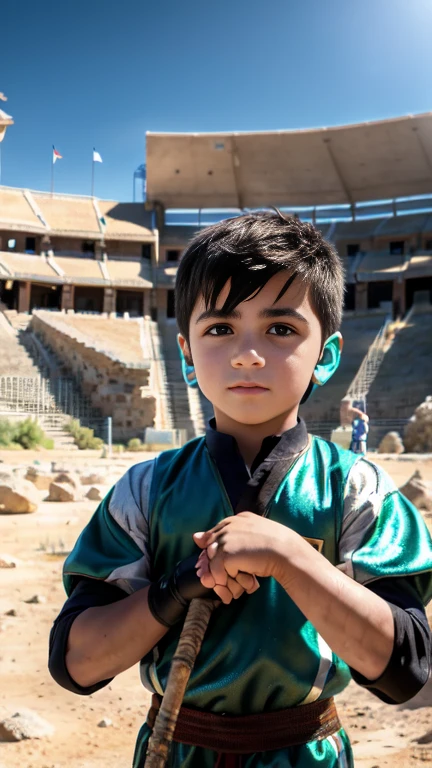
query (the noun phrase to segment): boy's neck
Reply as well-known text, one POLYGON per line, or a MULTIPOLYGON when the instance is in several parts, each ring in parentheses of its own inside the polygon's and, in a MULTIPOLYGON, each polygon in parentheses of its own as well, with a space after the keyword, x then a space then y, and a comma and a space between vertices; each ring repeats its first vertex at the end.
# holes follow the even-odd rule
POLYGON ((297 422, 298 405, 294 410, 288 413, 282 414, 274 419, 260 424, 244 424, 233 420, 225 414, 215 409, 215 417, 217 430, 224 433, 232 436, 236 440, 241 456, 245 462, 246 466, 250 467, 261 448, 262 443, 265 438, 273 435, 280 435, 287 430, 296 426, 297 422))

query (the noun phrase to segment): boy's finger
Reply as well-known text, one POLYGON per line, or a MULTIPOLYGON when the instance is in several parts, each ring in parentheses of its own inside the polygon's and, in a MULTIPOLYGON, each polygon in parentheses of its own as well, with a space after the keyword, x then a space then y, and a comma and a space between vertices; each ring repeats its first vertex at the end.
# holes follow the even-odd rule
POLYGON ((222 558, 217 556, 211 560, 209 565, 211 573, 217 585, 225 587, 228 579, 228 575, 225 569, 222 558))
POLYGON ((233 596, 229 589, 225 586, 219 585, 217 584, 214 588, 214 592, 218 595, 224 604, 228 604, 232 601, 233 597, 233 596))
POLYGON ((213 541, 208 543, 207 550, 206 549, 208 560, 210 561, 214 559, 215 558, 218 551, 218 543, 217 541, 213 541))
POLYGON ((207 588, 212 589, 214 588, 216 584, 214 578, 210 572, 200 574, 201 573, 197 573, 202 585, 207 588))
POLYGON ((235 579, 241 586, 246 592, 250 593, 256 590, 259 586, 257 582, 255 577, 251 574, 249 574, 239 571, 235 577, 235 579))
POLYGON ((205 549, 207 546, 207 542, 210 534, 206 532, 197 532, 193 534, 193 539, 196 544, 202 549, 205 549))
POLYGON ((238 581, 229 577, 227 581, 227 587, 230 591, 234 599, 238 599, 245 591, 238 581))
POLYGON ((215 581, 210 571, 209 562, 206 556, 199 561, 197 568, 197 575, 203 585, 208 588, 213 588, 215 585, 215 581))

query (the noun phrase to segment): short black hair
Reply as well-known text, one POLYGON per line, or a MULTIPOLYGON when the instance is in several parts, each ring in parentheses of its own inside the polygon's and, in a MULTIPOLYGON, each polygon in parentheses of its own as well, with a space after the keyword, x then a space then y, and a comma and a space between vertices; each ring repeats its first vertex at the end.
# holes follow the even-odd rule
MULTIPOLYGON (((344 274, 341 261, 336 251, 323 237, 320 231, 310 223, 303 222, 295 216, 286 216, 276 209, 275 211, 255 212, 224 220, 199 232, 192 240, 182 256, 176 279, 175 296, 176 317, 181 334, 189 341, 189 327, 191 315, 198 299, 202 294, 207 309, 214 309, 218 298, 227 281, 231 280, 230 292, 222 309, 228 314, 240 303, 255 296, 274 275, 285 269, 309 285, 311 303, 320 321, 324 340, 339 329, 342 317, 344 286, 344 274)), ((276 301, 285 293, 291 281, 287 281, 276 301)))

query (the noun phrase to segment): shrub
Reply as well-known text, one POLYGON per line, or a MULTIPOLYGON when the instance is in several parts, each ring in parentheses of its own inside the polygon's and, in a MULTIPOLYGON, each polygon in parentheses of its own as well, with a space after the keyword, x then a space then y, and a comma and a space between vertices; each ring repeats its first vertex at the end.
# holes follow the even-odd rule
POLYGON ((51 450, 55 449, 54 448, 54 441, 52 438, 46 437, 42 441, 41 445, 44 449, 51 450))
POLYGON ((94 436, 94 430, 90 428, 81 426, 79 420, 75 419, 71 419, 66 426, 66 428, 74 438, 74 441, 80 450, 86 450, 99 449, 103 447, 104 443, 102 439, 94 436))
POLYGON ((127 450, 130 451, 139 451, 143 450, 143 445, 140 439, 138 438, 131 438, 128 442, 127 446, 127 450))
POLYGON ((104 443, 102 439, 94 436, 94 430, 86 427, 80 427, 76 434, 74 436, 75 442, 79 449, 83 450, 98 449, 102 448, 104 443))
POLYGON ((32 449, 42 444, 45 438, 45 433, 39 424, 30 418, 28 418, 23 421, 19 422, 15 425, 15 430, 13 438, 13 441, 19 443, 24 449, 32 449))
POLYGON ((5 419, 0 419, 0 446, 7 447, 13 441, 14 431, 14 426, 9 420, 5 419))
POLYGON ((54 447, 53 441, 45 436, 44 432, 40 425, 30 417, 20 422, 11 422, 6 419, 0 419, 0 446, 12 450, 33 449, 39 446, 50 448, 54 447))

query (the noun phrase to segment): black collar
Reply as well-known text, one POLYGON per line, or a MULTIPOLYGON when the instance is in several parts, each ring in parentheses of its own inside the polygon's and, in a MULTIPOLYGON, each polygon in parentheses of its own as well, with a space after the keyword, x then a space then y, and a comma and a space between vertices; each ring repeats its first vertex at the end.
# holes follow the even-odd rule
MULTIPOLYGON (((206 433, 206 444, 209 452, 218 469, 234 510, 242 494, 244 487, 249 479, 249 474, 234 437, 217 431, 214 417, 209 423, 206 433)), ((308 437, 305 422, 300 418, 295 426, 279 436, 269 436, 264 439, 260 449, 251 466, 251 476, 266 458, 277 460, 281 455, 286 456, 299 453, 307 444, 308 437), (269 455, 274 451, 274 456, 269 455), (273 450, 277 447, 277 451, 273 450)))

